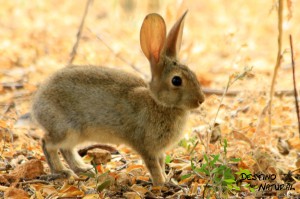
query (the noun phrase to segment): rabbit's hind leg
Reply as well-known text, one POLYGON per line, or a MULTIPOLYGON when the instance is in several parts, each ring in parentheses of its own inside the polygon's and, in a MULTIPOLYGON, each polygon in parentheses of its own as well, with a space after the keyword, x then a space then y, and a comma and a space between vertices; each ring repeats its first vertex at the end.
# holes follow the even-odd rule
POLYGON ((44 138, 42 141, 42 149, 44 153, 46 160, 50 168, 52 174, 61 174, 66 178, 72 176, 78 177, 77 176, 72 170, 66 168, 61 161, 58 154, 58 147, 54 145, 47 143, 47 142, 44 138))
POLYGON ((92 165, 86 164, 85 164, 80 156, 75 149, 65 148, 60 149, 60 151, 62 154, 64 158, 72 170, 76 173, 83 173, 87 172, 90 173, 94 173, 94 169, 92 165))

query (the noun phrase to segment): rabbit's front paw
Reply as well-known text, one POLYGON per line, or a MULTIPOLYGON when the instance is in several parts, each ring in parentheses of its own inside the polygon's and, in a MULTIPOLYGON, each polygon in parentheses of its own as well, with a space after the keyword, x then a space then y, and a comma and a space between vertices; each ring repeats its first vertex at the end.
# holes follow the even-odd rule
POLYGON ((166 180, 164 176, 162 176, 158 178, 156 176, 155 180, 153 177, 153 181, 152 179, 153 182, 153 185, 156 186, 163 186, 166 182, 166 180))
POLYGON ((71 177, 78 178, 78 176, 70 169, 64 169, 62 170, 54 173, 56 173, 60 175, 64 178, 70 178, 71 177))
POLYGON ((83 164, 79 166, 78 166, 75 168, 72 169, 77 173, 88 173, 95 174, 95 168, 91 165, 87 164, 83 164))

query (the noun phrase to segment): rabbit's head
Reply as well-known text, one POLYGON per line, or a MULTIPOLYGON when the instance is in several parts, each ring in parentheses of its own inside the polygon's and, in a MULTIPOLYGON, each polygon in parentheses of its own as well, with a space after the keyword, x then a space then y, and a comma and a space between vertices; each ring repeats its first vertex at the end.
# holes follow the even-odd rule
POLYGON ((180 47, 182 38, 184 19, 187 12, 180 18, 174 25, 166 38, 166 26, 164 20, 160 15, 153 13, 146 16, 142 25, 140 33, 140 41, 142 50, 149 61, 150 62, 152 77, 150 84, 150 89, 152 97, 160 104, 169 107, 175 107, 183 109, 193 109, 198 107, 204 100, 204 95, 195 74, 186 66, 178 62, 177 57, 180 47))

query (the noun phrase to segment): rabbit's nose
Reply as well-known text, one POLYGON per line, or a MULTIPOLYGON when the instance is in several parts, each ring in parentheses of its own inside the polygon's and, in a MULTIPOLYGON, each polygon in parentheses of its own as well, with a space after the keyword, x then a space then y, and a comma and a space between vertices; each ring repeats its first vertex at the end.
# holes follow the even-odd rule
POLYGON ((205 100, 204 94, 202 92, 201 95, 199 97, 198 102, 200 106, 205 100))

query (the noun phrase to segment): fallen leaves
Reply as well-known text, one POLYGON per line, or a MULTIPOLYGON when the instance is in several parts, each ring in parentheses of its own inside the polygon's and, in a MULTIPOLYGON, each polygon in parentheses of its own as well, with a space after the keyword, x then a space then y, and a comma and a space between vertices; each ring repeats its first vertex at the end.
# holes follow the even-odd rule
MULTIPOLYGON (((223 88, 229 76, 247 65, 255 67, 249 76, 245 77, 245 80, 234 85, 233 90, 241 91, 236 95, 227 98, 221 103, 217 129, 208 132, 209 126, 214 119, 216 110, 220 103, 220 96, 210 95, 200 109, 195 111, 189 121, 185 140, 173 150, 168 151, 166 162, 168 177, 173 186, 152 187, 150 176, 145 166, 131 149, 123 146, 118 146, 118 151, 111 147, 105 146, 108 151, 96 150, 81 150, 86 162, 95 161, 98 175, 71 182, 66 180, 57 180, 44 183, 37 178, 45 173, 50 173, 40 146, 39 139, 43 133, 39 130, 28 128, 15 129, 13 124, 20 116, 30 110, 32 97, 40 82, 52 73, 66 64, 75 38, 82 9, 82 4, 56 1, 34 1, 29 4, 12 1, 1 2, 0 15, 5 16, 1 22, 0 35, 4 39, 0 43, 0 120, 1 160, 0 191, 5 198, 30 198, 80 197, 85 199, 102 198, 137 198, 150 197, 189 198, 202 195, 208 176, 195 176, 191 167, 191 159, 196 159, 195 164, 201 165, 206 152, 223 155, 221 143, 225 137, 228 141, 227 157, 243 159, 231 169, 241 168, 248 169, 252 172, 264 172, 275 173, 279 171, 286 172, 299 168, 300 140, 296 132, 297 123, 294 112, 294 100, 283 95, 273 100, 273 131, 271 135, 267 134, 268 120, 262 115, 261 125, 257 127, 261 112, 267 101, 266 94, 269 89, 270 68, 273 64, 273 55, 276 43, 270 35, 274 34, 274 18, 266 15, 272 2, 266 1, 236 1, 220 3, 188 1, 184 3, 191 11, 188 19, 180 58, 193 69, 202 85, 212 88, 223 88), (206 146, 206 139, 211 136, 213 141, 206 146), (191 129, 197 125, 198 132, 191 133, 191 129), (223 14, 224 7, 231 12, 223 14), (259 25, 252 21, 260 21, 259 25), (210 13, 215 13, 213 18, 210 13)), ((115 54, 110 51, 90 33, 84 31, 74 64, 96 64, 121 68, 127 71, 134 72, 130 66, 119 60, 116 56, 125 57, 127 62, 132 63, 149 77, 149 68, 140 50, 138 38, 139 21, 149 12, 139 7, 133 11, 130 20, 116 16, 128 16, 123 13, 120 5, 113 3, 103 4, 94 2, 86 22, 86 27, 96 34, 100 32, 102 37, 116 50, 115 54), (117 20, 121 26, 113 24, 117 20)), ((166 22, 175 21, 178 10, 183 9, 182 5, 177 5, 170 1, 164 1, 161 5, 162 16, 166 10, 166 22)), ((278 88, 290 88, 289 67, 280 72, 278 88)), ((291 32, 296 29, 300 18, 295 11, 288 27, 291 32)), ((289 14, 292 7, 299 7, 297 2, 288 1, 289 14)), ((295 182, 295 192, 300 193, 300 184, 295 182)), ((291 65, 285 58, 282 65, 291 65)), ((300 50, 296 44, 295 55, 300 50)))
POLYGON ((84 196, 84 192, 79 189, 77 189, 79 188, 72 185, 68 185, 70 184, 65 183, 61 189, 59 190, 57 195, 60 197, 64 198, 73 197, 82 197, 84 196))
POLYGON ((12 176, 16 176, 14 177, 19 179, 22 178, 29 179, 33 179, 40 176, 44 174, 44 168, 42 163, 40 160, 36 160, 35 159, 31 160, 27 161, 29 162, 25 162, 25 163, 20 165, 14 170, 9 174, 12 176))
POLYGON ((29 199, 29 197, 28 193, 21 189, 18 189, 14 187, 11 187, 7 189, 4 193, 4 198, 9 199, 29 199))
POLYGON ((2 174, 0 178, 2 183, 8 184, 6 183, 8 182, 18 182, 22 179, 33 179, 40 176, 44 174, 44 169, 41 161, 40 160, 32 159, 34 160, 30 160, 18 166, 12 171, 8 174, 2 174))
POLYGON ((144 198, 146 193, 150 191, 142 186, 140 186, 135 184, 130 187, 132 191, 133 190, 136 194, 137 192, 140 197, 144 198))
POLYGON ((34 190, 36 195, 39 195, 36 197, 46 197, 50 195, 54 195, 58 193, 57 192, 56 188, 52 185, 48 185, 37 183, 38 184, 33 184, 29 186, 34 190))
POLYGON ((128 186, 132 184, 132 181, 128 173, 122 172, 121 171, 118 175, 117 173, 116 180, 117 185, 126 186, 128 186))

